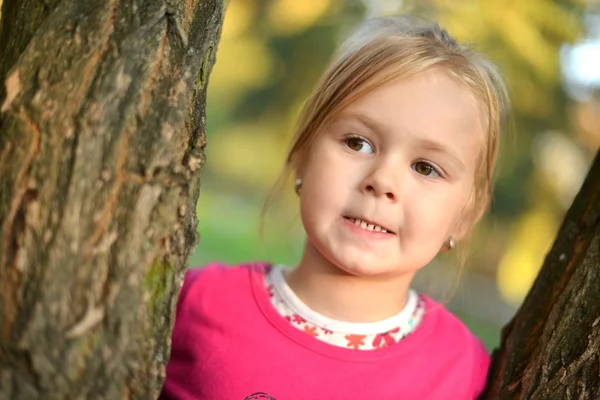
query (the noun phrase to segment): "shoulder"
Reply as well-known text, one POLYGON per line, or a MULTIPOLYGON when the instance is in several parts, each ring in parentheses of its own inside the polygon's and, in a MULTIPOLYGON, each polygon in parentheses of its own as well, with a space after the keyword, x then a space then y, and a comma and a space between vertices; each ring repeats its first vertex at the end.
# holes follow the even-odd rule
POLYGON ((185 273, 182 287, 178 295, 173 336, 174 340, 189 337, 189 331, 205 326, 211 321, 233 318, 245 312, 254 302, 253 279, 259 280, 260 274, 264 274, 268 267, 268 263, 247 263, 236 265, 231 265, 220 263, 212 263, 204 266, 189 268, 185 273))
POLYGON ((262 262, 233 265, 221 263, 213 263, 200 267, 189 268, 185 273, 182 287, 180 291, 177 303, 177 317, 181 318, 189 314, 196 316, 200 314, 207 315, 216 310, 220 310, 233 307, 240 304, 247 304, 252 295, 252 287, 253 279, 257 279, 261 276, 270 268, 270 264, 262 262))
POLYGON ((454 340, 470 342, 474 339, 473 335, 465 324, 455 315, 446 308, 443 304, 432 299, 426 296, 422 296, 425 302, 425 317, 435 318, 436 326, 436 334, 442 334, 450 340, 454 340))
POLYGON ((220 291, 224 289, 231 290, 235 290, 241 285, 247 284, 249 276, 256 274, 262 275, 270 266, 267 262, 248 263, 235 265, 220 263, 211 263, 204 266, 190 268, 185 272, 184 279, 180 294, 180 299, 184 299, 191 293, 202 290, 216 291, 220 291))
MULTIPOLYGON (((191 389, 194 382, 203 382, 204 368, 206 359, 220 355, 232 345, 232 340, 238 340, 241 332, 255 320, 256 311, 253 311, 253 277, 258 281, 268 268, 268 263, 249 263, 234 265, 219 263, 212 263, 205 266, 190 268, 185 273, 177 304, 171 343, 171 352, 167 368, 165 387, 165 393, 176 394, 178 398, 191 389)), ((200 390, 197 385, 195 390, 200 390)))
POLYGON ((440 354, 445 353, 451 358, 459 357, 465 368, 469 369, 471 373, 471 379, 472 391, 478 395, 483 389, 487 379, 487 375, 491 360, 489 355, 483 343, 477 336, 473 334, 465 324, 442 304, 435 301, 429 298, 425 298, 426 304, 426 313, 431 313, 431 315, 436 321, 435 328, 432 334, 435 337, 433 341, 439 345, 440 354))

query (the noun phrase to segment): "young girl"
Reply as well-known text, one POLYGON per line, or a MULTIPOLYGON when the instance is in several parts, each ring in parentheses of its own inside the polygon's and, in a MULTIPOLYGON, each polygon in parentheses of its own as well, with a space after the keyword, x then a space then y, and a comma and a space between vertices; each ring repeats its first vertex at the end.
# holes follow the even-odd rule
POLYGON ((415 272, 430 262, 440 250, 450 250, 470 233, 488 205, 505 101, 503 84, 492 63, 457 42, 435 24, 421 23, 407 17, 389 17, 367 21, 345 43, 305 105, 283 174, 295 175, 301 217, 307 238, 302 258, 294 270, 259 262, 233 266, 216 264, 188 271, 180 294, 163 398, 236 400, 253 399, 475 399, 483 390, 490 360, 481 342, 455 317, 440 304, 410 289, 415 272))

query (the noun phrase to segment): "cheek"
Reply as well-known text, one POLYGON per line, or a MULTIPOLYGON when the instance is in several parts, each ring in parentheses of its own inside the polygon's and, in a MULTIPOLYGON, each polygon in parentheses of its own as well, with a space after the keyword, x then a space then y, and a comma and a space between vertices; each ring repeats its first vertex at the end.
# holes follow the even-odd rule
POLYGON ((351 160, 344 152, 331 143, 326 143, 320 146, 316 146, 305 164, 304 175, 305 184, 310 186, 312 192, 312 189, 317 189, 321 196, 327 196, 353 185, 359 175, 356 170, 356 163, 351 160))
POLYGON ((414 227, 422 232, 429 237, 435 237, 441 235, 445 235, 453 221, 454 215, 453 217, 454 212, 448 208, 441 205, 441 204, 432 201, 430 204, 424 205, 420 205, 418 213, 415 213, 418 218, 412 221, 414 227))
POLYGON ((441 187, 418 196, 414 194, 419 192, 416 188, 408 193, 410 206, 412 211, 408 214, 413 216, 411 223, 414 229, 419 229, 427 235, 446 235, 461 218, 470 197, 469 190, 462 187, 449 188, 447 187, 441 187))
POLYGON ((445 220, 449 230, 453 231, 454 234, 461 234, 456 230, 461 230, 463 225, 467 223, 471 210, 472 204, 470 204, 472 191, 472 185, 466 185, 462 190, 458 191, 449 199, 445 208, 446 214, 445 220))
POLYGON ((320 211, 338 208, 343 205, 343 200, 346 196, 346 188, 343 183, 345 178, 334 172, 325 168, 322 170, 315 170, 313 171, 307 170, 300 197, 301 212, 309 214, 318 214, 320 211))

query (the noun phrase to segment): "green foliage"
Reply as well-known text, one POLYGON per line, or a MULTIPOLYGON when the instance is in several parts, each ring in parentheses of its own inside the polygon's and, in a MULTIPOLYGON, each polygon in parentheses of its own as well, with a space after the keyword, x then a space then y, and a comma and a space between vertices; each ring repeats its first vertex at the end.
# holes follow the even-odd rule
MULTIPOLYGON (((255 0, 233 3, 229 6, 217 61, 209 90, 208 117, 208 131, 214 142, 208 149, 206 173, 224 178, 246 195, 258 190, 263 193, 275 178, 285 151, 301 104, 329 60, 340 38, 364 13, 365 9, 356 5, 370 2, 320 1, 319 12, 310 19, 303 2, 255 0), (230 163, 221 156, 241 148, 247 149, 238 163, 230 163), (258 159, 264 160, 263 174, 249 175, 249 168, 258 159), (273 15, 297 29, 284 29, 273 15)), ((526 195, 515 196, 515 192, 523 194, 532 177, 532 166, 527 161, 533 137, 541 131, 552 128, 561 128, 568 125, 566 110, 568 99, 562 88, 559 69, 559 50, 564 43, 573 42, 580 35, 582 7, 573 2, 545 0, 518 1, 504 0, 471 0, 451 1, 438 0, 429 2, 407 2, 395 12, 412 12, 436 19, 461 41, 474 42, 475 46, 499 65, 508 82, 513 103, 514 129, 505 141, 499 177, 497 213, 502 218, 517 213, 526 206, 526 195)))
MULTIPOLYGON (((241 0, 229 3, 215 66, 211 75, 208 96, 208 134, 207 161, 203 174, 203 186, 198 213, 200 222, 201 242, 191 262, 197 265, 213 260, 229 262, 263 259, 294 264, 302 244, 301 234, 287 234, 289 216, 273 211, 271 219, 281 223, 261 241, 257 229, 260 203, 281 169, 300 106, 329 61, 338 42, 353 25, 375 9, 380 2, 365 0, 324 0, 305 2, 290 0, 241 0), (227 208, 223 208, 222 196, 236 198, 227 208)), ((572 43, 581 36, 585 2, 558 0, 433 0, 429 1, 405 0, 401 8, 387 12, 410 12, 435 19, 460 41, 473 42, 475 49, 494 60, 507 80, 513 105, 512 116, 514 124, 508 127, 502 146, 492 211, 482 225, 485 230, 478 233, 482 238, 472 250, 472 258, 481 273, 496 274, 496 264, 509 265, 502 253, 524 253, 513 247, 503 248, 518 231, 536 231, 535 218, 528 218, 537 207, 551 208, 559 220, 561 208, 548 206, 558 195, 539 185, 544 173, 534 161, 532 151, 536 136, 549 131, 558 131, 570 136, 575 129, 569 113, 575 105, 564 91, 560 70, 560 50, 565 43, 572 43)), ((507 267, 506 282, 523 281, 522 271, 535 269, 537 264, 507 267)), ((520 247, 531 249, 528 260, 541 258, 547 246, 524 241, 520 247)), ((554 237, 552 231, 544 237, 554 237)))

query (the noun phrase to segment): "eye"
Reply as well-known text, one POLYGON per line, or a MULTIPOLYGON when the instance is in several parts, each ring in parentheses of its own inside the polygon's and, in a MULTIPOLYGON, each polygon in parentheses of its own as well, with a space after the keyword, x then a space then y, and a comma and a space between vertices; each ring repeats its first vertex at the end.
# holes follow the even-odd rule
POLYGON ((411 168, 417 172, 418 174, 429 177, 439 177, 440 175, 437 171, 435 167, 427 162, 420 161, 413 164, 412 164, 411 168))
POLYGON ((355 137, 348 137, 344 139, 344 143, 345 143, 347 147, 354 151, 363 153, 372 154, 374 153, 373 147, 369 143, 368 141, 360 137, 353 136, 355 137))

